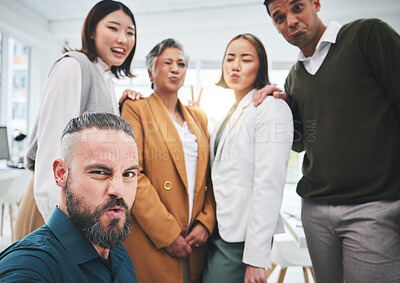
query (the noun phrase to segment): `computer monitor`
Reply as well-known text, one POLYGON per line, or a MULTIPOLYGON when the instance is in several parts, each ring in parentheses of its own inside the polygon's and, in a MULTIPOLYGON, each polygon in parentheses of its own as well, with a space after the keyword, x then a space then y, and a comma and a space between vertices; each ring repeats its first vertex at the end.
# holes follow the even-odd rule
POLYGON ((9 153, 9 149, 7 131, 7 127, 3 126, 0 126, 0 160, 9 160, 10 156, 9 153))

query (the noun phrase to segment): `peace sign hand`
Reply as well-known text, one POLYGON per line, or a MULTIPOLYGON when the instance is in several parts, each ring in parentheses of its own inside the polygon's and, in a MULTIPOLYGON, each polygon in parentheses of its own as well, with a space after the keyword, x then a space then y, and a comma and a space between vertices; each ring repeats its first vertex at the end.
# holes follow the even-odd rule
POLYGON ((203 88, 204 87, 201 87, 197 101, 194 98, 194 88, 192 84, 191 87, 191 97, 192 99, 188 101, 188 105, 191 106, 195 106, 200 107, 200 101, 202 96, 203 88))

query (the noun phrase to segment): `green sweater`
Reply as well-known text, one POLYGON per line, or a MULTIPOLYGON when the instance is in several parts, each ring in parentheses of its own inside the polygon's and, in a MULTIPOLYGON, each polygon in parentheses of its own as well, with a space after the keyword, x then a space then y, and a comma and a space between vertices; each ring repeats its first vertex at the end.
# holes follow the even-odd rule
POLYGON ((295 141, 293 147, 295 151, 305 150, 303 165, 303 178, 298 182, 297 193, 304 198, 334 204, 355 204, 388 199, 400 199, 400 37, 391 27, 377 19, 362 19, 343 26, 339 32, 336 43, 332 45, 322 65, 315 75, 311 75, 306 71, 302 62, 296 62, 286 80, 285 88, 290 98, 295 122, 295 141))

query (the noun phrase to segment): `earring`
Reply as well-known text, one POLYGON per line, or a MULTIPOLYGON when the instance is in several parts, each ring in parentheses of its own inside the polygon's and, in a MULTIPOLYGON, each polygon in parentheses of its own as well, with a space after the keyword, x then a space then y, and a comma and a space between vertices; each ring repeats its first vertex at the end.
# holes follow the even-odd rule
POLYGON ((58 180, 56 180, 57 185, 58 184, 58 180))

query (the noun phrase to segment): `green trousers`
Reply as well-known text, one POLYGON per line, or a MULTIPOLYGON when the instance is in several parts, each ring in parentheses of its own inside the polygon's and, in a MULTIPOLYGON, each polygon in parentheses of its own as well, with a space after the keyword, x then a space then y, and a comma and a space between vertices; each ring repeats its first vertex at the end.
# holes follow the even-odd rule
POLYGON ((211 237, 208 249, 207 261, 205 267, 203 275, 203 283, 243 283, 245 274, 246 266, 242 261, 244 246, 244 242, 234 243, 229 243, 222 240, 216 227, 211 237))

